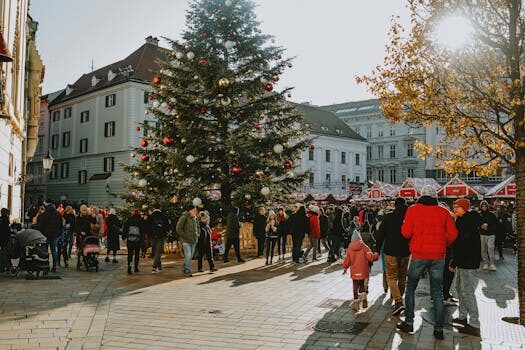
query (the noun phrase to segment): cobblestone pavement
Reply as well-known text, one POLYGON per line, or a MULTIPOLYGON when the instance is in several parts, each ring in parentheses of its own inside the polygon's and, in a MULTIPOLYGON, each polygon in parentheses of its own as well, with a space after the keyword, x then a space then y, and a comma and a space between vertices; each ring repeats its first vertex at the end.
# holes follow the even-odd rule
MULTIPOLYGON (((482 329, 481 339, 464 335, 447 328, 444 341, 434 341, 431 324, 423 320, 430 309, 427 281, 422 281, 417 300, 416 335, 402 335, 394 331, 397 318, 390 316, 390 301, 382 290, 380 264, 375 264, 370 284, 369 308, 356 314, 348 307, 352 289, 348 276, 342 276, 340 264, 328 265, 325 261, 296 266, 286 261, 263 267, 263 259, 253 259, 244 264, 218 264, 219 272, 195 274, 193 278, 182 278, 181 261, 165 261, 163 273, 152 275, 148 265, 141 266, 142 273, 126 276, 123 256, 119 257, 120 264, 105 263, 101 258, 101 271, 97 273, 64 269, 59 270, 60 280, 28 280, 0 275, 0 349, 197 349, 306 349, 311 350, 362 349, 516 349, 525 346, 525 327, 502 323, 501 316, 517 316, 518 309, 514 259, 509 255, 506 260, 498 263, 498 271, 494 273, 478 271, 480 279, 477 294, 482 329), (364 327, 359 334, 327 333, 313 328, 320 321, 322 327, 331 322, 342 329, 356 324, 364 327)), ((448 308, 450 315, 456 308, 448 308)))

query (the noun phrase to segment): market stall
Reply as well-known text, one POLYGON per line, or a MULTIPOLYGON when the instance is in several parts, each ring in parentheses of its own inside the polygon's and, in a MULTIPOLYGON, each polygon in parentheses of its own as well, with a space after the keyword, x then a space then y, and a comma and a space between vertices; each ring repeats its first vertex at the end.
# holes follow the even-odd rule
POLYGON ((396 197, 411 198, 417 198, 420 196, 422 188, 425 186, 430 186, 437 191, 441 190, 441 186, 435 179, 427 178, 407 178, 400 187, 398 193, 397 191, 396 197))
POLYGON ((459 198, 471 196, 474 196, 481 199, 481 194, 477 191, 471 186, 467 184, 458 177, 454 177, 438 191, 438 196, 444 198, 459 198))
POLYGON ((498 184, 492 188, 487 192, 486 197, 491 198, 516 198, 516 191, 515 176, 512 176, 498 184))
POLYGON ((372 187, 368 189, 368 198, 374 200, 381 200, 389 198, 393 198, 399 190, 398 186, 378 181, 375 181, 372 187))

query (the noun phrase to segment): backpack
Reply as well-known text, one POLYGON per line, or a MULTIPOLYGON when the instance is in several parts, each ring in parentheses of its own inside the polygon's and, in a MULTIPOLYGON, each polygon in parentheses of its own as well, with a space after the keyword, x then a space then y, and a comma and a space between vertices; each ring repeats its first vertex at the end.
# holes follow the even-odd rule
POLYGON ((129 227, 128 240, 130 242, 136 242, 140 241, 140 232, 139 227, 135 226, 131 226, 129 227))
POLYGON ((152 222, 151 231, 151 236, 156 238, 163 237, 165 232, 164 227, 164 220, 162 216, 160 215, 155 215, 151 217, 151 224, 152 222))

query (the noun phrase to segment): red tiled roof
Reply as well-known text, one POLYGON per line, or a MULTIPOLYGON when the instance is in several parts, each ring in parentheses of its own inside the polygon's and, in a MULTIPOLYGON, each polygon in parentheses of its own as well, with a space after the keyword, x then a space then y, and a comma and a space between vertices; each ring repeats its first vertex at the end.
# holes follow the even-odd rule
POLYGON ((151 43, 146 43, 123 60, 111 64, 96 70, 90 73, 84 74, 73 84, 68 86, 74 90, 67 96, 65 90, 49 105, 55 105, 65 101, 71 99, 102 89, 119 84, 123 83, 131 79, 147 82, 151 81, 152 77, 158 70, 157 60, 167 59, 168 50, 151 43), (125 76, 119 73, 119 68, 125 68, 129 66, 134 70, 129 76, 125 76), (117 75, 110 81, 108 81, 108 73, 110 70, 117 75), (100 80, 95 86, 91 86, 91 81, 93 76, 100 80))

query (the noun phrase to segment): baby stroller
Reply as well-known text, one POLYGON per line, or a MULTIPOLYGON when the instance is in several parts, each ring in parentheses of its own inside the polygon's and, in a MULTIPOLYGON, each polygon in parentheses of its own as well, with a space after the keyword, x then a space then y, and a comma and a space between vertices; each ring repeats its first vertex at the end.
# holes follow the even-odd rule
POLYGON ((50 271, 49 266, 49 257, 46 237, 39 231, 32 229, 23 229, 15 235, 12 235, 10 241, 9 246, 10 259, 15 259, 19 258, 18 266, 13 268, 13 272, 26 271, 31 276, 36 273, 36 278, 40 277, 41 272, 45 275, 50 271))
POLYGON ((80 269, 83 264, 88 272, 90 268, 94 267, 96 272, 100 271, 99 270, 99 266, 98 257, 101 251, 101 248, 99 238, 96 236, 90 235, 92 236, 87 236, 80 240, 80 245, 77 250, 78 259, 77 260, 77 270, 81 270, 80 269))

